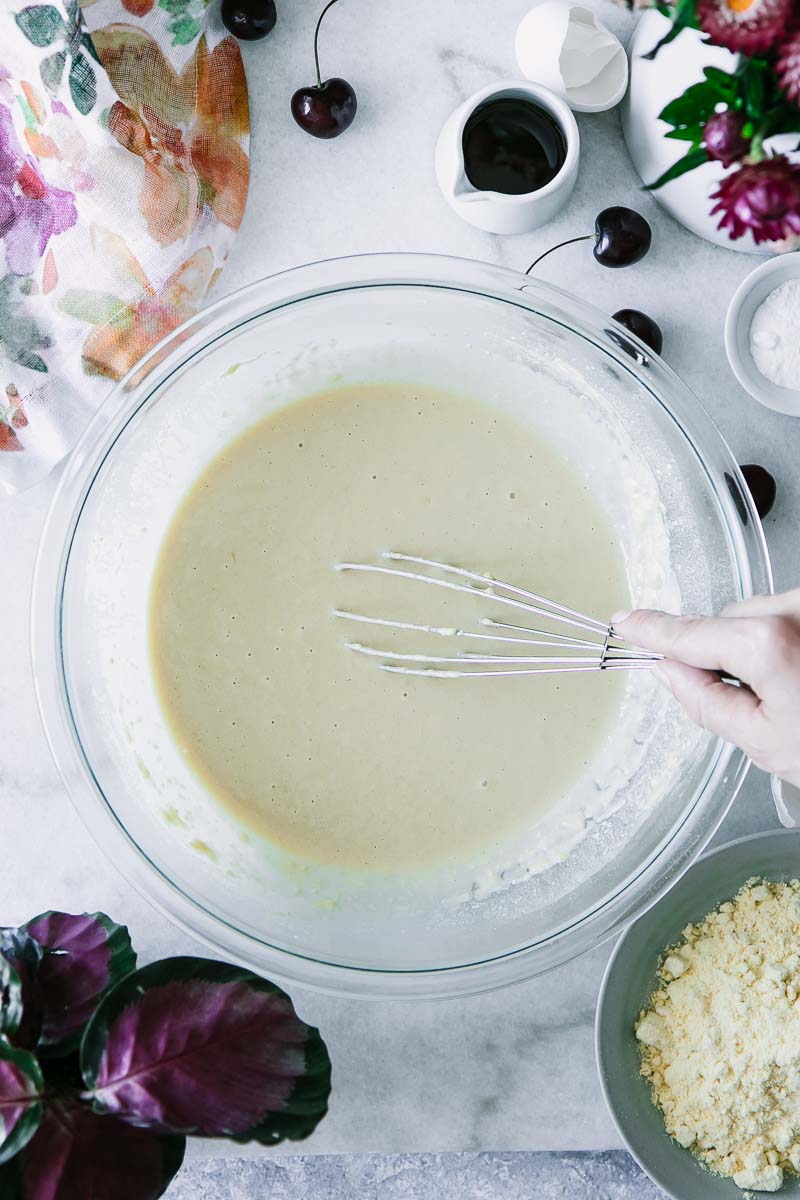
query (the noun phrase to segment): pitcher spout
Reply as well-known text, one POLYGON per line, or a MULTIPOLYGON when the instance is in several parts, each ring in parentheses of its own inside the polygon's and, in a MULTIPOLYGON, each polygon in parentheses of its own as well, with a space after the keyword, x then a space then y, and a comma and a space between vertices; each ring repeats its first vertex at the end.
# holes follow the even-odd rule
POLYGON ((464 170, 457 177, 452 192, 453 198, 457 200, 461 203, 469 203, 480 199, 482 195, 469 181, 464 170))

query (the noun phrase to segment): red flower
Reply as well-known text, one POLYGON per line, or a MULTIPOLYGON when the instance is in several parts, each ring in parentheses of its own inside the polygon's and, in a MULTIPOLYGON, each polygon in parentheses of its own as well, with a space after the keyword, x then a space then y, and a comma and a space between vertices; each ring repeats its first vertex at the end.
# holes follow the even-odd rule
POLYGON ((782 45, 779 50, 776 66, 776 72, 781 86, 785 91, 790 100, 800 104, 800 29, 796 29, 782 45))
POLYGON ((776 155, 756 163, 744 165, 725 177, 712 197, 717 203, 712 209, 712 214, 721 213, 718 229, 727 229, 731 239, 736 240, 750 230, 756 243, 772 241, 779 242, 796 235, 800 236, 800 164, 792 164, 785 155, 776 155))
POLYGON ((750 56, 766 51, 782 37, 792 14, 794 0, 698 0, 697 13, 701 28, 713 43, 750 56))

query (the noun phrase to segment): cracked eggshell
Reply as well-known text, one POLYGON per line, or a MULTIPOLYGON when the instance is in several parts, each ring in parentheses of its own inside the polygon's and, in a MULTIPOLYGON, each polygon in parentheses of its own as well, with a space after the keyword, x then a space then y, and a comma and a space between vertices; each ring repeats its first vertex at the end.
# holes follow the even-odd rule
POLYGON ((622 44, 598 19, 590 9, 564 0, 545 0, 529 11, 520 23, 516 36, 516 56, 524 77, 544 85, 563 98, 574 111, 599 112, 614 107, 624 97, 628 81, 628 60, 622 44))

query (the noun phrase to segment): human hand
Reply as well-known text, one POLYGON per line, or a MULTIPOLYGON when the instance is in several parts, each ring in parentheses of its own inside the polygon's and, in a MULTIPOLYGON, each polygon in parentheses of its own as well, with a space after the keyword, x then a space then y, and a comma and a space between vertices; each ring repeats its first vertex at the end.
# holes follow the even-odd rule
POLYGON ((648 609, 614 615, 613 629, 630 644, 665 655, 665 660, 653 669, 694 721, 719 736, 738 745, 761 768, 800 788, 800 587, 780 595, 755 597, 726 607, 718 617, 674 616, 648 609), (718 671, 740 679, 748 688, 732 686, 721 681, 718 671))

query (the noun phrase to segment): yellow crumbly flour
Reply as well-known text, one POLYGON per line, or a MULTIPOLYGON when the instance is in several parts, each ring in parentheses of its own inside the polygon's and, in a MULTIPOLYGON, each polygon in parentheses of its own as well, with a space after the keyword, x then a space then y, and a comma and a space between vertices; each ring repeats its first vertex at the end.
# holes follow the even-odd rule
POLYGON ((782 1186, 785 1173, 800 1174, 800 880, 778 884, 751 878, 733 899, 683 931, 681 942, 668 950, 658 973, 662 983, 635 1026, 642 1053, 641 1072, 651 1083, 655 1101, 662 1111, 668 1132, 715 1173, 732 1178, 740 1188, 774 1192, 782 1186))

